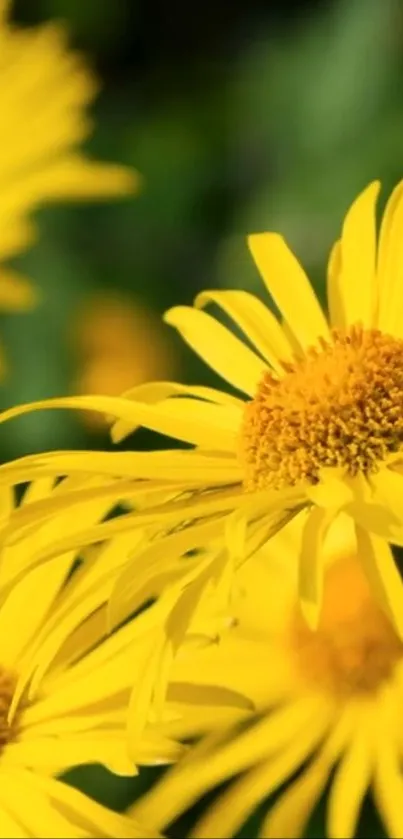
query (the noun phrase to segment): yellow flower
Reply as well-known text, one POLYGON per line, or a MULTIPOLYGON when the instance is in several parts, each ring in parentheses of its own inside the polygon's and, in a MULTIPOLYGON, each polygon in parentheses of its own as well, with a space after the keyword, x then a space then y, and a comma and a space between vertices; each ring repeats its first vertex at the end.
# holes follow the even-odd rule
MULTIPOLYGON (((71 574, 77 554, 70 552, 27 573, 28 558, 57 534, 74 532, 76 514, 66 510, 56 514, 41 528, 30 528, 2 550, 0 576, 0 837, 104 837, 157 835, 146 832, 135 822, 102 806, 57 778, 60 773, 79 764, 102 763, 118 774, 133 775, 137 771, 127 747, 126 719, 131 685, 144 666, 145 649, 134 641, 147 627, 150 618, 145 614, 139 625, 134 620, 112 635, 106 633, 106 604, 127 548, 127 537, 94 549, 86 561, 71 574), (10 591, 9 580, 17 572, 18 580, 10 591)), ((163 763, 175 759, 182 750, 151 726, 137 742, 136 761, 147 764, 163 763)), ((20 507, 21 514, 27 513, 31 504, 45 504, 61 492, 64 481, 52 488, 53 481, 44 479, 33 483, 26 491, 20 507)), ((82 513, 90 524, 106 514, 105 501, 95 500, 83 505, 82 513)), ((12 501, 7 492, 1 491, 2 524, 10 515, 12 501)))
MULTIPOLYGON (((0 163, 0 259, 4 261, 20 252, 31 242, 35 232, 30 215, 37 206, 53 200, 96 198, 125 194, 136 186, 136 174, 120 166, 93 162, 78 149, 92 127, 85 110, 96 94, 96 82, 80 57, 66 48, 63 28, 55 24, 48 24, 32 29, 17 29, 7 21, 10 2, 0 0, 0 108, 2 116, 2 129, 0 163)), ((35 301, 35 293, 28 281, 10 269, 2 267, 0 273, 0 309, 14 311, 30 307, 35 301)))
MULTIPOLYGON (((172 347, 160 321, 156 314, 141 302, 127 296, 116 294, 100 294, 89 299, 79 312, 72 328, 72 349, 76 355, 78 370, 77 383, 72 392, 87 394, 100 393, 108 395, 119 395, 130 387, 158 378, 164 378, 174 374, 176 367, 172 347)), ((81 414, 90 428, 101 428, 105 426, 106 419, 102 414, 94 412, 81 414)))
POLYGON ((302 522, 292 522, 243 568, 238 577, 239 586, 232 612, 238 624, 216 644, 204 649, 183 650, 176 663, 168 696, 176 698, 176 709, 183 719, 168 726, 167 733, 187 739, 204 734, 198 744, 133 808, 134 815, 162 830, 210 789, 229 781, 224 791, 219 791, 190 834, 195 837, 229 837, 235 835, 251 814, 273 793, 280 792, 274 803, 265 805, 259 835, 270 839, 302 836, 313 808, 330 782, 326 811, 326 835, 339 839, 354 836, 363 799, 370 788, 390 837, 403 835, 403 783, 402 766, 403 748, 401 714, 403 691, 403 643, 375 600, 362 570, 369 539, 358 546, 351 519, 341 513, 332 523, 322 549, 322 561, 326 566, 325 598, 319 625, 315 632, 308 628, 299 609, 294 557, 302 537, 302 522), (228 697, 243 694, 255 704, 252 712, 225 705, 225 690, 228 697))
MULTIPOLYGON (((172 597, 172 613, 164 628, 171 653, 178 648, 198 602, 213 591, 222 604, 230 593, 234 574, 244 562, 293 516, 303 516, 304 526, 298 561, 300 602, 310 627, 318 625, 323 589, 322 541, 335 516, 342 510, 354 521, 357 540, 368 545, 362 554, 366 575, 379 602, 403 638, 403 587, 392 556, 384 551, 380 538, 403 545, 403 412, 403 296, 401 292, 403 200, 403 182, 398 185, 386 206, 377 243, 374 213, 379 184, 373 182, 355 201, 347 214, 340 239, 331 252, 328 279, 329 324, 300 265, 281 237, 271 233, 252 235, 248 243, 268 289, 282 314, 280 322, 260 300, 244 291, 209 291, 198 296, 195 307, 176 307, 165 318, 218 374, 244 395, 235 396, 214 388, 180 385, 164 382, 142 385, 120 398, 90 396, 43 401, 11 409, 0 420, 42 407, 75 408, 100 411, 119 419, 111 431, 116 441, 140 425, 188 444, 186 449, 149 452, 105 453, 62 453, 36 455, 0 468, 0 481, 26 480, 32 474, 64 475, 79 471, 111 479, 117 496, 122 478, 121 495, 135 503, 135 511, 79 535, 87 544, 121 531, 143 527, 148 537, 143 548, 135 551, 112 596, 119 619, 157 592, 172 597), (223 309, 245 334, 253 349, 201 309, 210 301, 223 309)), ((52 554, 67 547, 61 539, 52 554)))

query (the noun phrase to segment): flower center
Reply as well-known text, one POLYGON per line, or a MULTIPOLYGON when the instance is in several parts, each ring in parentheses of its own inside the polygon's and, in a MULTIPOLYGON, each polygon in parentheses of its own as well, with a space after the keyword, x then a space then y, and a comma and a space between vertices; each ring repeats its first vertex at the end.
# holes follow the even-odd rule
POLYGON ((296 660, 298 670, 304 681, 340 694, 367 693, 374 691, 384 682, 392 677, 396 665, 403 660, 403 644, 372 595, 360 562, 356 557, 338 561, 327 573, 323 606, 319 626, 316 632, 309 629, 298 607, 291 624, 291 648, 296 660))
POLYGON ((240 456, 245 469, 245 489, 278 488, 294 485, 303 480, 316 484, 322 467, 343 467, 350 476, 374 472, 389 453, 398 451, 403 442, 403 341, 372 329, 366 330, 357 324, 347 332, 333 331, 331 341, 321 340, 319 347, 308 348, 303 358, 283 364, 285 375, 279 379, 266 372, 254 399, 246 406, 240 446, 240 456))
POLYGON ((0 753, 4 746, 14 738, 16 733, 17 721, 16 716, 10 725, 8 721, 8 716, 17 680, 14 673, 0 666, 0 753))

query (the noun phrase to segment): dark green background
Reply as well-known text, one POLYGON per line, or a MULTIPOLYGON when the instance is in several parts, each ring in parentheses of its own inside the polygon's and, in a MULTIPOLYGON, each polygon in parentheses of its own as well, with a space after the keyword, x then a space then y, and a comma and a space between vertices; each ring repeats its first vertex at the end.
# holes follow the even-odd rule
MULTIPOLYGON (((259 292, 261 283, 245 249, 245 233, 270 228, 285 234, 323 295, 325 259, 350 200, 373 178, 382 178, 385 194, 403 174, 403 6, 400 0, 335 0, 331 2, 287 2, 283 0, 192 4, 178 1, 157 5, 145 0, 21 0, 14 5, 15 19, 26 24, 59 17, 68 21, 72 44, 87 52, 103 83, 103 91, 94 109, 98 129, 87 147, 95 155, 135 166, 144 176, 141 195, 109 204, 47 208, 38 213, 42 235, 38 245, 16 262, 40 287, 44 300, 35 313, 0 317, 0 329, 6 345, 12 374, 2 388, 2 406, 68 392, 78 364, 68 339, 69 327, 85 297, 99 289, 120 290, 139 297, 159 313, 176 302, 189 303, 200 288, 220 286, 249 288, 259 292)), ((87 432, 74 415, 49 411, 8 424, 0 436, 0 456, 4 459, 31 451, 64 446, 83 447, 110 446, 105 435, 87 432)), ((74 777, 96 797, 121 810, 134 797, 137 782, 114 779, 102 770, 80 770, 74 777)), ((180 342, 173 336, 183 379, 208 381, 208 373, 180 347, 180 342)), ((373 835, 377 828, 369 809, 359 835, 373 835)), ((322 835, 321 809, 310 827, 310 836, 322 835)), ((139 783, 147 784, 155 772, 145 771, 139 783)))

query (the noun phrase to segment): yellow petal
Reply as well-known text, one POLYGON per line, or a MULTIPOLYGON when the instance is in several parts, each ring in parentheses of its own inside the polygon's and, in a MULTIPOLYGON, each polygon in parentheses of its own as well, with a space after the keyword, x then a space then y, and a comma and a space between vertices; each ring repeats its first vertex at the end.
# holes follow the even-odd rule
POLYGON ((211 562, 210 557, 204 555, 185 565, 181 560, 190 551, 208 545, 219 533, 221 523, 213 519, 196 523, 191 527, 171 533, 146 545, 143 550, 139 549, 131 562, 129 561, 119 577, 111 595, 109 607, 109 618, 111 627, 115 625, 136 610, 159 590, 158 582, 160 575, 166 576, 166 583, 170 577, 173 584, 177 580, 177 598, 180 598, 182 588, 191 584, 211 562))
POLYGON ((353 500, 354 495, 350 483, 344 478, 341 470, 332 468, 323 468, 320 473, 320 480, 318 484, 306 486, 306 495, 317 505, 324 508, 334 507, 343 508, 353 500))
POLYGON ((235 453, 237 448, 237 443, 243 416, 242 410, 236 406, 220 405, 196 399, 182 397, 168 399, 151 406, 145 405, 140 402, 131 402, 132 408, 132 430, 141 425, 157 432, 200 447, 214 450, 235 453))
POLYGON ((329 768, 318 760, 313 763, 310 768, 304 771, 301 778, 290 786, 277 803, 273 806, 264 820, 258 835, 264 839, 276 839, 280 837, 284 839, 294 839, 303 835, 305 827, 314 808, 320 797, 328 779, 329 768))
POLYGON ((373 498, 375 503, 380 503, 396 517, 396 521, 403 525, 403 475, 391 468, 386 467, 381 469, 369 478, 369 483, 373 491, 373 498))
POLYGON ((166 656, 172 657, 172 649, 169 641, 166 637, 164 629, 159 628, 143 641, 143 660, 137 669, 138 681, 132 692, 128 712, 128 734, 131 753, 134 757, 150 715, 150 710, 155 689, 160 678, 166 656))
POLYGON ((403 180, 394 189, 388 201, 384 212, 380 230, 378 264, 379 306, 377 322, 377 326, 384 331, 401 337, 403 333, 402 324, 402 301, 403 263, 403 246, 401 234, 403 222, 403 180))
POLYGON ((327 827, 330 839, 351 839, 355 836, 357 823, 361 807, 371 780, 374 761, 372 735, 372 715, 367 713, 366 705, 362 704, 357 721, 357 729, 353 736, 351 744, 338 766, 331 787, 328 804, 327 827))
MULTIPOLYGON (((377 806, 381 817, 386 826, 387 834, 392 837, 400 837, 403 833, 403 812, 401 804, 403 795, 403 785, 401 771, 401 754, 395 732, 382 726, 378 732, 374 784, 374 794, 377 806)), ((398 728, 400 724, 396 721, 398 728)))
POLYGON ((0 834, 5 837, 13 837, 13 839, 28 839, 32 836, 24 826, 18 821, 16 814, 12 816, 6 808, 0 803, 0 834))
MULTIPOLYGON (((186 396, 193 397, 198 400, 202 400, 219 405, 227 405, 242 410, 244 406, 243 401, 229 394, 212 388, 183 385, 172 382, 149 382, 139 385, 124 393, 123 396, 128 399, 138 402, 144 402, 148 404, 154 404, 168 399, 174 396, 186 396)), ((118 420, 111 426, 111 437, 114 442, 119 442, 126 436, 131 433, 137 426, 137 422, 128 422, 124 420, 118 420)))
POLYGON ((333 246, 329 256, 327 274, 327 298, 329 313, 329 319, 332 327, 341 328, 345 327, 344 311, 339 280, 339 276, 341 271, 341 240, 338 240, 333 246))
MULTIPOLYGON (((58 557, 50 567, 40 567, 34 570, 31 574, 27 574, 11 592, 1 606, 0 613, 0 659, 5 667, 17 667, 27 644, 33 640, 42 622, 60 589, 71 566, 71 557, 58 557), (36 609, 31 609, 34 601, 36 609), (20 616, 16 622, 16 615, 20 616)), ((25 563, 28 568, 29 562, 26 558, 25 563)))
POLYGON ((396 508, 400 498, 394 494, 393 487, 397 488, 399 477, 401 483, 402 477, 383 467, 368 480, 361 474, 350 480, 354 495, 354 501, 346 507, 346 511, 363 528, 374 533, 395 544, 403 545, 403 528, 400 515, 396 515, 396 508))
POLYGON ((324 315, 306 275, 295 256, 288 247, 282 237, 273 233, 262 233, 249 236, 248 241, 250 250, 267 288, 302 348, 314 344, 320 336, 328 337, 329 331, 324 315))
POLYGON ((264 374, 268 369, 266 364, 254 353, 221 324, 209 315, 192 307, 179 306, 171 309, 165 314, 164 318, 167 323, 177 328, 183 338, 206 363, 230 384, 247 394, 253 396, 264 374))
POLYGON ((283 373, 283 368, 279 362, 289 360, 293 357, 293 351, 278 321, 269 309, 255 296, 245 291, 236 290, 232 291, 209 291, 199 293, 195 301, 195 306, 202 307, 211 301, 222 308, 235 322, 243 331, 248 339, 252 342, 263 357, 278 372, 283 373))
POLYGON ((0 466, 0 484, 11 485, 45 476, 59 476, 77 473, 84 475, 97 475, 126 477, 138 480, 146 478, 172 482, 176 481, 186 483, 189 488, 202 485, 209 487, 216 484, 230 484, 239 483, 244 475, 242 469, 235 459, 224 456, 203 454, 193 451, 164 450, 148 452, 87 452, 83 451, 57 452, 28 456, 0 466))
POLYGON ((360 321, 365 327, 374 325, 377 299, 376 276, 376 240, 375 209, 380 187, 380 181, 375 181, 368 186, 351 205, 344 222, 341 239, 341 262, 340 269, 333 281, 333 299, 336 294, 336 286, 339 305, 343 312, 343 322, 339 325, 346 327, 360 321))
POLYGON ((312 761, 302 772, 299 778, 290 786, 274 805, 269 812, 262 825, 259 835, 263 839, 276 839, 280 837, 284 839, 294 839, 303 835, 306 824, 316 803, 320 798, 323 790, 330 776, 333 765, 337 760, 351 734, 352 709, 349 705, 334 722, 334 726, 318 755, 312 761))
POLYGON ((181 812, 187 809, 202 795, 219 783, 252 767, 289 746, 300 732, 313 725, 316 715, 323 719, 324 701, 309 699, 300 700, 284 708, 275 711, 266 718, 259 719, 242 732, 222 732, 204 740, 207 748, 203 749, 203 742, 196 747, 183 762, 168 773, 163 782, 149 791, 133 810, 137 818, 161 828, 168 824, 181 812))
POLYGON ((24 766, 35 766, 36 771, 52 774, 58 774, 80 764, 89 764, 98 763, 108 767, 116 774, 129 777, 137 774, 137 769, 126 748, 126 741, 123 726, 118 731, 112 732, 104 730, 66 734, 61 737, 37 736, 26 737, 19 742, 11 744, 6 760, 24 766))
POLYGON ((369 533, 357 525, 357 542, 360 561, 362 562, 374 595, 394 626, 399 636, 403 640, 403 583, 395 563, 392 552, 387 542, 375 535, 369 533))
POLYGON ((324 563, 323 544, 326 534, 335 516, 337 510, 333 508, 329 509, 324 509, 317 507, 310 512, 304 527, 299 564, 299 589, 301 608, 307 622, 311 629, 316 629, 319 619, 322 602, 323 590, 324 563))
POLYGON ((37 788, 34 782, 34 773, 22 769, 18 771, 8 767, 8 772, 2 772, 0 788, 0 802, 17 822, 22 823, 23 827, 28 831, 30 836, 39 836, 45 839, 66 839, 70 836, 73 829, 75 837, 86 837, 86 833, 75 824, 70 821, 62 812, 53 807, 47 795, 37 788), (22 795, 25 803, 24 808, 20 807, 22 795))
MULTIPOLYGON (((94 801, 78 790, 56 779, 42 777, 38 774, 32 774, 31 785, 37 789, 42 795, 48 799, 53 811, 66 814, 73 825, 79 825, 85 829, 85 836, 99 836, 114 839, 119 836, 123 839, 158 839, 158 834, 149 830, 147 826, 140 825, 132 819, 127 818, 122 814, 112 811, 94 801)), ((55 834, 48 833, 44 834, 39 831, 36 835, 41 836, 55 836, 55 834)), ((81 831, 75 826, 75 836, 81 836, 81 831)), ((70 837, 71 833, 63 834, 64 839, 70 837)))
MULTIPOLYGON (((228 790, 221 793, 199 821, 191 833, 193 839, 211 836, 223 838, 237 834, 243 824, 257 806, 279 787, 296 771, 304 764, 310 753, 320 741, 323 736, 329 721, 327 713, 322 717, 318 714, 310 725, 289 745, 271 760, 259 765, 230 786, 228 790)), ((191 771, 195 771, 195 767, 191 767, 191 771)))

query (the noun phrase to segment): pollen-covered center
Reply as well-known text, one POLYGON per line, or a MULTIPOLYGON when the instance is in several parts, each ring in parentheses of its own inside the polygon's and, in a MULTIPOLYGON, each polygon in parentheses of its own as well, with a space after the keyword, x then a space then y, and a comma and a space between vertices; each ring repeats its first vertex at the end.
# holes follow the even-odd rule
POLYGON ((290 635, 291 649, 301 679, 309 685, 325 689, 337 694, 369 693, 374 691, 393 676, 396 665, 403 661, 403 645, 390 622, 374 598, 358 559, 355 557, 339 561, 327 574, 322 612, 318 629, 314 631, 309 629, 298 608, 292 621, 290 635))
POLYGON ((295 485, 303 479, 315 484, 323 467, 343 467, 349 475, 374 472, 389 453, 398 451, 403 443, 403 341, 376 330, 355 326, 348 332, 334 331, 329 341, 321 340, 320 346, 308 349, 303 358, 283 364, 284 376, 277 378, 269 372, 265 374, 254 399, 246 407, 240 442, 240 457, 245 469, 245 489, 278 488, 295 485))
POLYGON ((11 723, 9 721, 9 712, 15 689, 17 679, 14 673, 4 668, 0 664, 0 751, 16 736, 17 721, 15 717, 11 723))

